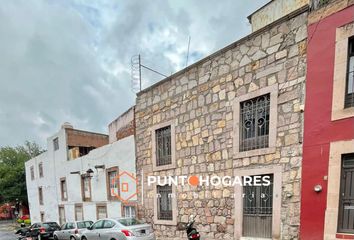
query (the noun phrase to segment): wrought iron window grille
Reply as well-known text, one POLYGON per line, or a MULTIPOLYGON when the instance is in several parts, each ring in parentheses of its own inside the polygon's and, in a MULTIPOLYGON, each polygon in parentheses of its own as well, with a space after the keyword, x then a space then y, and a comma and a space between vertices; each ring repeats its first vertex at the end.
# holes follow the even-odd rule
POLYGON ((156 130, 155 134, 156 138, 155 140, 156 142, 156 166, 161 166, 168 165, 172 163, 171 146, 171 126, 167 126, 156 130))
POLYGON ((157 186, 157 193, 159 196, 157 199, 158 203, 157 214, 158 219, 161 220, 173 220, 172 207, 172 186, 170 185, 165 185, 163 186, 157 186))
POLYGON ((240 152, 263 148, 267 148, 269 145, 269 128, 270 106, 270 94, 266 94, 240 103, 240 147, 240 152))

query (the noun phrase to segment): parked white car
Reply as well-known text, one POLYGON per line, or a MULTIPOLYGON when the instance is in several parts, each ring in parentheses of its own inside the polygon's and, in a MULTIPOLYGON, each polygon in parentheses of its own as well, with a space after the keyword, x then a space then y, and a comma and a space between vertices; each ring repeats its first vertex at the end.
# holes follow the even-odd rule
POLYGON ((99 220, 82 233, 81 240, 156 240, 155 235, 152 228, 149 224, 145 224, 134 218, 111 218, 109 219, 103 219, 99 220))
POLYGON ((61 229, 54 232, 53 236, 55 240, 80 240, 82 232, 92 225, 94 223, 91 221, 78 221, 74 222, 68 222, 62 225, 61 229))

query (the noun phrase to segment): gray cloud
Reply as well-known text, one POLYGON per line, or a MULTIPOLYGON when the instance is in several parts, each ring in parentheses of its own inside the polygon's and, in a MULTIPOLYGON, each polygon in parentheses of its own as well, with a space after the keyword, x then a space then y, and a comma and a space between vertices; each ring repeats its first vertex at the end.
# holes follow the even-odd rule
MULTIPOLYGON (((108 123, 133 104, 135 96, 130 87, 130 59, 133 54, 141 53, 144 63, 164 73, 170 74, 184 67, 188 36, 192 36, 189 64, 236 40, 251 31, 245 17, 267 1, 257 0, 250 2, 227 0, 221 1, 171 0, 167 1, 163 0, 149 1, 145 0, 113 1, 106 0, 98 1, 10 0, 1 2, 0 9, 0 95, 0 146, 21 144, 24 140, 34 140, 45 146, 45 139, 59 129, 61 122, 68 121, 78 128, 94 131, 105 132, 108 123)), ((151 73, 143 72, 144 88, 162 78, 151 73)))

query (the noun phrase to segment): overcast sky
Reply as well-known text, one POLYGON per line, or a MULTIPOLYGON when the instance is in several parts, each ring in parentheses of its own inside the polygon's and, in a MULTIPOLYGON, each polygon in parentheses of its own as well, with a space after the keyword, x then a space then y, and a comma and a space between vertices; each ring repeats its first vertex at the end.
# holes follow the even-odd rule
MULTIPOLYGON (((190 57, 189 64, 196 61, 250 33, 251 28, 246 17, 268 1, 266 0, 254 0, 250 1, 240 0, 148 0, 2 0, 0 6, 0 146, 22 144, 25 140, 36 141, 45 149, 46 138, 58 131, 62 123, 67 121, 73 124, 75 128, 106 133, 108 124, 135 103, 135 94, 131 89, 130 62, 132 55, 140 53, 144 64, 166 74, 170 74, 182 69, 185 65, 188 37, 191 36, 190 57)), ((162 79, 161 77, 143 72, 143 86, 146 87, 162 79)))

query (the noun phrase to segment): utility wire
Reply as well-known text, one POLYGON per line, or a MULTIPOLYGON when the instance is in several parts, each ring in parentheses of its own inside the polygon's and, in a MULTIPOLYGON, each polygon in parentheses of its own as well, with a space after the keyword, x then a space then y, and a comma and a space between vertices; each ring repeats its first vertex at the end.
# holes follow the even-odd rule
POLYGON ((140 64, 141 66, 142 67, 155 73, 165 77, 169 77, 168 76, 157 71, 152 69, 153 68, 150 68, 144 65, 140 64))

